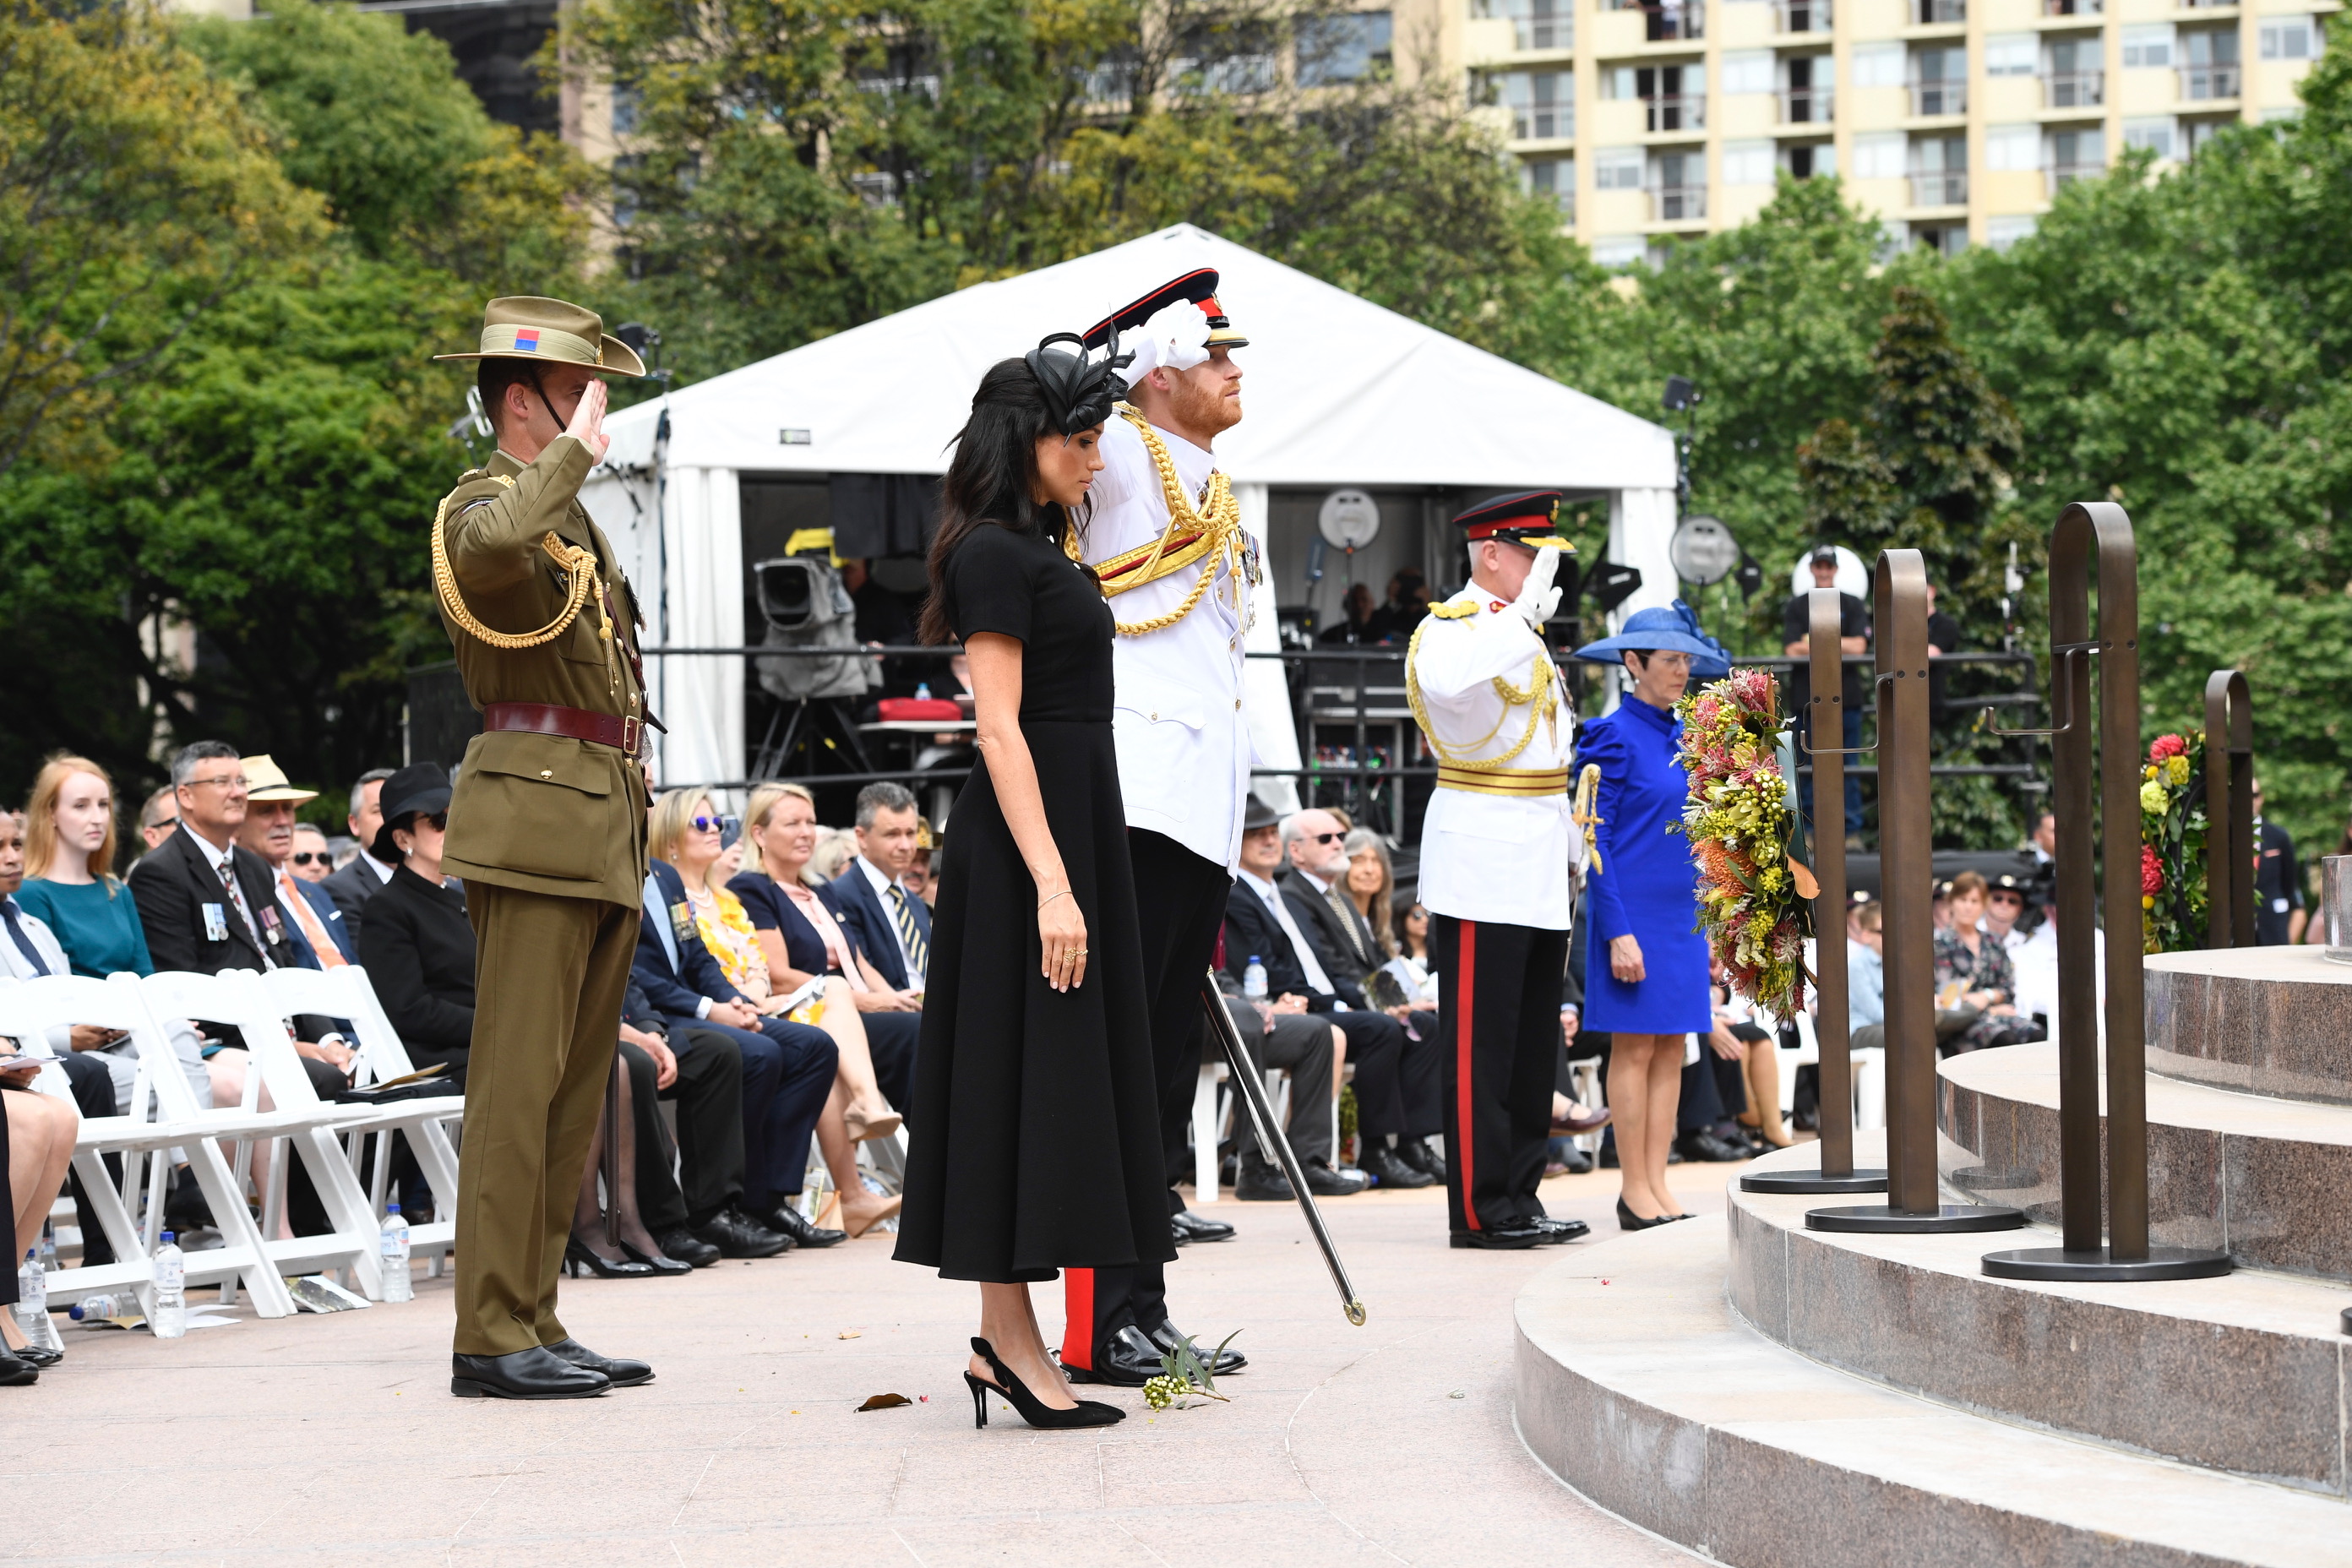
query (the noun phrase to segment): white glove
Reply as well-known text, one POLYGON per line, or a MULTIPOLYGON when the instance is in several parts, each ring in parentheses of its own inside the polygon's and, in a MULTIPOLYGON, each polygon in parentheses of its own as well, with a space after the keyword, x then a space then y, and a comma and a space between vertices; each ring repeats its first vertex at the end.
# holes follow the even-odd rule
POLYGON ((1562 590, 1553 585, 1561 552, 1557 549, 1538 548, 1519 595, 1512 606, 1538 632, 1556 611, 1561 599, 1562 590))

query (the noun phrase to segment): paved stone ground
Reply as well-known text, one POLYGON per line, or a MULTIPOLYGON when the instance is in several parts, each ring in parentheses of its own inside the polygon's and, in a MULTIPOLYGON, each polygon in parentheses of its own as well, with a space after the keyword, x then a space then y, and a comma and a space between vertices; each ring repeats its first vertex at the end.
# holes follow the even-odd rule
MULTIPOLYGON (((978 1308, 972 1290, 889 1261, 887 1237, 761 1264, 723 1263, 678 1281, 566 1281, 565 1321, 585 1343, 655 1361, 656 1381, 593 1401, 530 1405, 447 1395, 448 1282, 420 1279, 415 1302, 326 1317, 240 1321, 164 1343, 143 1335, 68 1330, 68 1360, 30 1389, 0 1391, 12 1452, 33 1467, 13 1489, 51 1501, 12 1510, 0 1559, 57 1563, 510 1564, 635 1563, 950 1565, 974 1563, 1304 1567, 1340 1563, 1648 1565, 1688 1562, 1684 1552, 1588 1506, 1532 1460, 1512 1426, 1510 1301, 1560 1249, 1486 1255, 1444 1247, 1440 1192, 1362 1194, 1325 1207, 1370 1317, 1362 1330, 1347 1324, 1295 1205, 1222 1204, 1214 1212, 1241 1225, 1236 1241, 1186 1249, 1175 1271, 1180 1324, 1212 1341, 1236 1325, 1255 1365, 1229 1381, 1233 1403, 1152 1415, 1136 1393, 1113 1393, 1130 1418, 1100 1433, 1035 1434, 1002 1410, 978 1433, 959 1373, 978 1308), (861 1415, 857 1403, 886 1390, 925 1401, 910 1407, 861 1415)), ((1615 1241, 1613 1172, 1547 1183, 1547 1206, 1593 1224, 1597 1248, 1615 1241)), ((1677 1192, 1713 1227, 1731 1167, 1674 1167, 1677 1192)), ((1041 1318, 1058 1337, 1059 1289, 1040 1288, 1041 1318)))

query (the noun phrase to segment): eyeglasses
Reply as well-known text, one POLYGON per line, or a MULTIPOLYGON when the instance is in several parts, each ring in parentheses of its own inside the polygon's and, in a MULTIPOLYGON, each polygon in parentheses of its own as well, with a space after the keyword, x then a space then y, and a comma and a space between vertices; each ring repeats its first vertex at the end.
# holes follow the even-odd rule
POLYGON ((248 787, 248 781, 241 775, 225 775, 210 778, 187 780, 189 786, 207 786, 237 789, 248 787))
POLYGON ((709 832, 721 832, 740 828, 740 818, 733 816, 697 816, 689 819, 688 825, 697 831, 709 832))
POLYGON ((327 852, 295 851, 290 857, 292 864, 302 867, 313 865, 331 865, 332 857, 327 852))

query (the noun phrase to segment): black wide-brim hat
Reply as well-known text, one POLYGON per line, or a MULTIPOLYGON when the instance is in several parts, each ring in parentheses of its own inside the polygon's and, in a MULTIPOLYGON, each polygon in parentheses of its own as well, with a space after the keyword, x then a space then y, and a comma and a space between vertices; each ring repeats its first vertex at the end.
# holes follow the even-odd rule
POLYGON ((369 852, 381 863, 396 866, 404 858, 391 836, 395 827, 407 827, 415 816, 433 815, 446 810, 453 795, 447 770, 436 763, 421 763, 404 767, 383 782, 379 799, 383 820, 369 852))
POLYGON ((1278 825, 1279 817, 1276 812, 1253 792, 1246 796, 1243 826, 1244 833, 1278 825))
POLYGON ((1453 522, 1465 530, 1467 542, 1477 542, 1491 539, 1533 547, 1559 548, 1573 553, 1573 545, 1558 532, 1557 515, 1563 493, 1557 490, 1538 490, 1504 495, 1483 502, 1456 516, 1453 522))
POLYGON ((1250 340, 1233 326, 1216 297, 1221 277, 1217 269, 1202 268, 1187 272, 1128 304, 1088 329, 1083 339, 1087 348, 1115 347, 1118 334, 1142 325, 1171 303, 1191 302, 1200 306, 1207 321, 1206 347, 1246 347, 1250 340))

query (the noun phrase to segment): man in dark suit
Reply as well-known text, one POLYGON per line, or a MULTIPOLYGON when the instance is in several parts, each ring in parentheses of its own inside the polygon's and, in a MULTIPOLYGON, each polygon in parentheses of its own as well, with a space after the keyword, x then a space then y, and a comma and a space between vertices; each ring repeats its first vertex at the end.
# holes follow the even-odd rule
POLYGON ((1384 1140, 1408 1124, 1402 1107, 1399 1079, 1408 1041, 1404 1023, 1380 1012, 1349 1003, 1337 988, 1341 983, 1324 966, 1310 930, 1273 879, 1284 855, 1277 824, 1245 815, 1238 875, 1228 897, 1223 952, 1227 969, 1237 980, 1244 975, 1250 957, 1257 957, 1268 970, 1269 999, 1277 1009, 1299 1005, 1307 1013, 1328 1016, 1346 1037, 1349 1059, 1354 1063, 1360 1142, 1358 1167, 1388 1185, 1409 1188, 1432 1185, 1432 1178, 1400 1160, 1384 1140))
POLYGON ((766 1228, 741 1211, 746 1163, 741 1103, 743 1089, 740 1052, 728 1032, 704 1025, 675 1024, 656 1009, 632 974, 619 1029, 621 1039, 654 1059, 654 1081, 640 1083, 633 1105, 640 1148, 663 1152, 658 1159, 639 1158, 639 1205, 643 1216, 666 1255, 692 1262, 697 1249, 734 1259, 772 1258, 793 1246, 791 1239, 766 1228), (657 1108, 661 1100, 676 1106, 678 1178, 668 1178, 669 1134, 657 1108), (648 1166, 658 1167, 659 1182, 647 1180, 648 1166))
POLYGON ((857 941, 869 960, 895 991, 919 994, 924 990, 931 928, 930 908, 920 899, 908 892, 900 880, 912 865, 919 837, 916 800, 903 785, 886 782, 866 785, 857 796, 856 824, 856 856, 824 891, 826 905, 857 941))
MULTIPOLYGON (((1366 919, 1348 896, 1344 885, 1349 864, 1342 825, 1328 813, 1312 809, 1294 815, 1282 825, 1283 849, 1288 864, 1276 880, 1288 909, 1313 943, 1339 998, 1350 1008, 1387 1015, 1401 1025, 1403 1036, 1394 1123, 1386 1110, 1365 1127, 1368 1146, 1396 1135, 1395 1162, 1438 1183, 1445 1180, 1444 1160, 1425 1140, 1443 1130, 1443 1059, 1437 1015, 1398 1005, 1382 1008, 1371 994, 1371 978, 1386 960, 1366 919)), ((1376 1155, 1371 1168, 1384 1182, 1391 1179, 1376 1155)))
MULTIPOLYGON (((789 1202, 802 1191, 812 1137, 835 1080, 839 1050, 821 1029, 761 1013, 729 981, 699 939, 679 872, 664 860, 650 860, 631 979, 655 1011, 671 1026, 692 1026, 725 1033, 741 1051, 745 1150, 744 1209, 761 1226, 804 1247, 827 1247, 846 1239, 846 1232, 813 1226, 789 1202)), ((703 1238, 722 1247, 728 1244, 712 1233, 703 1238)))
POLYGON ((375 858, 372 849, 378 842, 382 824, 381 792, 384 782, 393 776, 394 770, 381 767, 362 773, 350 789, 347 826, 362 847, 359 854, 320 883, 343 916, 344 927, 355 949, 364 904, 389 881, 394 867, 375 858))

